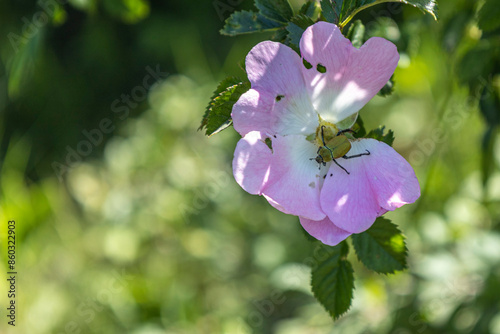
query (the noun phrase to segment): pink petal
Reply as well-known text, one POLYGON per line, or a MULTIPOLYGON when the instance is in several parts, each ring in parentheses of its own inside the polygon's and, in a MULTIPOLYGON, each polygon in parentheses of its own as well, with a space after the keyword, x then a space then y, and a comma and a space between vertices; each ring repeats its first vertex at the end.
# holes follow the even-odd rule
POLYGON ((299 217, 302 226, 309 234, 323 243, 332 246, 336 245, 352 234, 339 228, 327 217, 320 221, 315 221, 305 218, 299 217))
POLYGON ((246 58, 246 69, 248 76, 253 88, 275 94, 275 95, 288 93, 293 95, 301 92, 304 87, 304 81, 301 70, 302 65, 301 60, 297 53, 287 46, 280 43, 268 41, 264 41, 256 45, 249 53, 246 58))
POLYGON ((234 105, 232 111, 232 115, 233 125, 235 129, 240 135, 244 136, 252 131, 258 131, 263 134, 268 133, 273 133, 272 128, 271 118, 273 106, 275 102, 275 97, 266 93, 261 93, 251 88, 249 91, 242 95, 234 105))
POLYGON ((256 131, 249 133, 239 141, 235 150, 233 162, 233 173, 237 182, 243 189, 251 194, 261 194, 261 190, 264 186, 268 178, 272 153, 268 146, 264 143, 260 133, 256 131))
POLYGON ((266 133, 286 135, 293 134, 308 134, 313 133, 318 125, 317 113, 313 109, 312 104, 306 91, 301 69, 302 65, 300 57, 290 48, 280 43, 267 41, 258 44, 251 50, 246 59, 246 68, 252 89, 243 95, 234 106, 232 112, 233 123, 236 130, 243 136, 252 131, 258 131, 266 133))
POLYGON ((352 147, 347 155, 351 156, 369 151, 370 155, 349 159, 336 159, 348 171, 349 175, 336 165, 332 164, 323 186, 320 197, 322 209, 333 222, 340 228, 353 233, 361 233, 370 227, 378 216, 406 204, 414 202, 420 195, 420 189, 413 170, 406 160, 387 144, 373 139, 362 139, 352 142, 352 147))
MULTIPOLYGON (((321 205, 323 211, 336 226, 351 233, 359 233, 364 231, 370 227, 378 216, 381 211, 380 207, 368 181, 362 160, 371 158, 369 156, 364 156, 347 160, 343 159, 337 159, 337 162, 345 168, 350 173, 349 175, 339 167, 333 163, 331 165, 323 186, 320 197, 321 205)), ((348 155, 354 154, 352 148, 348 155)))
POLYGON ((265 186, 262 191, 271 204, 279 210, 286 213, 303 217, 314 220, 322 220, 325 216, 321 209, 319 197, 320 193, 320 177, 317 163, 308 159, 313 158, 317 148, 315 145, 307 141, 304 136, 298 135, 292 135, 283 137, 278 136, 272 140, 273 156, 269 176, 265 186))
POLYGON ((276 209, 286 214, 292 214, 289 212, 282 206, 271 198, 263 194, 263 195, 269 203, 272 206, 276 209))
POLYGON ((381 207, 387 210, 392 211, 406 204, 415 202, 420 196, 420 187, 414 171, 410 164, 390 146, 382 142, 372 139, 364 139, 352 144, 356 151, 362 151, 366 149, 371 152, 370 159, 363 160, 369 181, 381 207))
POLYGON ((351 42, 342 35, 337 26, 324 22, 319 22, 306 29, 300 41, 300 47, 302 55, 314 68, 308 69, 302 66, 306 84, 314 107, 324 119, 336 123, 357 112, 382 88, 392 75, 397 65, 399 58, 398 52, 394 44, 382 38, 374 37, 369 39, 359 50, 352 46, 351 42), (326 73, 320 73, 317 69, 318 63, 326 67, 326 73))

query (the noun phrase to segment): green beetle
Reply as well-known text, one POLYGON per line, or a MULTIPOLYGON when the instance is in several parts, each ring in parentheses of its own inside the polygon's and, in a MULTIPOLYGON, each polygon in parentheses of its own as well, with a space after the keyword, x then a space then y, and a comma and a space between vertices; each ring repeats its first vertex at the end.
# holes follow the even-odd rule
POLYGON ((338 163, 335 159, 342 158, 347 159, 359 157, 365 155, 371 155, 368 150, 364 153, 348 156, 346 155, 351 148, 351 144, 345 133, 350 132, 355 133, 352 129, 339 130, 336 134, 332 128, 322 125, 318 129, 321 133, 321 142, 317 152, 317 157, 309 160, 314 160, 319 164, 325 166, 327 162, 333 161, 338 166, 344 170, 348 174, 350 174, 345 168, 338 163))

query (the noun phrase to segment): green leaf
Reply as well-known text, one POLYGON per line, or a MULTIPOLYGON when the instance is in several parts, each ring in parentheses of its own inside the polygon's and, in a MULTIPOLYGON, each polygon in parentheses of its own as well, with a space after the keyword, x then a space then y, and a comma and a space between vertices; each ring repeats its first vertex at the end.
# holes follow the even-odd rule
POLYGON ((299 11, 299 15, 300 14, 307 16, 315 21, 318 17, 320 13, 321 9, 319 5, 316 1, 312 0, 309 0, 303 5, 299 11))
POLYGON ((259 10, 260 14, 272 20, 279 22, 286 23, 292 18, 293 14, 293 10, 288 1, 289 0, 255 0, 255 5, 259 10))
POLYGON ((438 8, 436 0, 321 0, 321 6, 323 15, 328 22, 338 24, 341 29, 359 12, 375 5, 388 2, 397 2, 411 5, 418 8, 423 11, 429 13, 437 20, 438 16, 437 12, 438 8))
POLYGON ((210 101, 206 108, 205 112, 202 119, 200 126, 198 129, 199 130, 203 129, 207 124, 209 115, 212 107, 213 100, 229 87, 237 84, 241 82, 240 78, 234 77, 228 77, 219 83, 219 84, 210 99, 210 101))
POLYGON ((481 113, 485 119, 487 124, 491 126, 496 126, 500 125, 500 99, 491 81, 484 86, 481 92, 481 97, 479 103, 481 113))
POLYGON ((273 35, 271 36, 271 40, 276 42, 285 43, 287 39, 288 32, 286 29, 286 27, 282 27, 278 29, 277 29, 273 35))
POLYGON ((495 66, 495 62, 498 57, 498 50, 490 42, 485 40, 480 42, 466 53, 459 62, 456 70, 457 76, 462 83, 468 84, 472 94, 475 94, 479 85, 483 85, 485 83, 486 79, 493 71, 495 66))
POLYGON ((314 296, 324 307, 334 320, 346 312, 350 308, 353 295, 354 283, 353 270, 350 262, 345 259, 348 252, 348 244, 344 241, 334 247, 328 247, 330 253, 329 257, 320 261, 317 266, 313 268, 311 283, 314 296))
POLYGON ((490 126, 486 131, 483 136, 481 148, 482 149, 481 154, 481 165, 482 181, 484 187, 495 169, 494 152, 495 132, 495 127, 490 126))
POLYGON ((255 0, 255 4, 259 11, 258 12, 248 11, 239 11, 234 13, 226 20, 224 28, 220 32, 225 35, 233 36, 241 34, 269 31, 284 28, 293 15, 293 11, 288 1, 289 0, 255 0))
POLYGON ((10 66, 7 66, 8 76, 7 90, 10 97, 18 97, 22 90, 23 85, 31 81, 35 73, 37 62, 40 58, 39 56, 43 40, 44 28, 36 29, 31 36, 16 35, 15 33, 9 33, 8 38, 15 53, 10 62, 10 66))
POLYGON ((481 148, 481 162, 482 182, 485 187, 490 177, 493 173, 495 169, 494 146, 498 127, 494 126, 489 126, 483 136, 481 148))
POLYGON ((103 6, 111 15, 121 19, 126 23, 130 24, 134 24, 146 18, 150 12, 149 2, 144 0, 133 1, 117 0, 109 0, 103 2, 103 6))
POLYGON ((481 113, 485 119, 486 123, 488 124, 488 128, 483 136, 481 148, 481 165, 483 185, 486 185, 491 175, 495 170, 494 147, 496 136, 500 123, 500 99, 491 82, 488 82, 482 90, 479 105, 481 113))
POLYGON ((358 259, 368 268, 376 272, 386 274, 393 273, 407 268, 406 255, 407 257, 407 250, 405 242, 405 238, 396 226, 387 219, 379 217, 375 222, 370 229, 360 234, 353 234, 351 237, 358 259))
POLYGON ((338 24, 340 20, 342 10, 343 2, 345 1, 341 0, 336 1, 334 0, 321 0, 320 5, 321 5, 322 13, 326 21, 336 24, 338 24))
POLYGON ((350 27, 349 29, 346 37, 350 40, 353 46, 359 49, 363 44, 364 43, 365 27, 361 21, 362 20, 356 20, 350 27))
POLYGON ((314 21, 310 17, 301 14, 297 14, 292 18, 290 23, 288 24, 286 29, 288 32, 287 44, 291 44, 298 50, 301 37, 306 28, 314 24, 314 21))
POLYGON ((386 84, 382 88, 377 94, 380 96, 385 97, 392 94, 394 89, 395 81, 394 83, 393 75, 386 84))
POLYGON ((352 131, 353 129, 355 132, 354 138, 363 138, 366 134, 366 130, 364 126, 364 122, 363 122, 361 117, 358 114, 358 116, 355 123, 352 127, 352 131))
POLYGON ((282 27, 284 25, 282 23, 269 19, 262 15, 254 12, 248 11, 240 11, 232 14, 226 21, 224 28, 219 32, 224 35, 235 36, 235 35, 251 33, 268 31, 282 27))
POLYGON ((250 89, 250 82, 242 82, 238 78, 230 77, 221 82, 214 93, 208 106, 200 126, 199 130, 206 128, 206 135, 210 136, 219 132, 230 126, 232 122, 231 117, 232 106, 237 102, 241 95, 250 89))
POLYGON ((478 24, 479 28, 485 31, 491 31, 496 29, 500 27, 500 19, 499 21, 500 14, 500 8, 498 0, 487 0, 484 4, 480 10, 478 14, 478 24))
MULTIPOLYGON (((451 53, 455 52, 457 48, 468 31, 469 25, 468 27, 469 22, 473 20, 474 15, 474 11, 470 8, 466 8, 461 10, 455 14, 445 23, 443 31, 443 37, 442 37, 444 49, 448 52, 451 53)), ((473 5, 474 3, 470 1, 469 6, 473 5)))
POLYGON ((365 137, 366 138, 372 138, 385 143, 389 145, 391 147, 393 143, 395 138, 394 139, 394 134, 392 130, 388 130, 387 134, 384 134, 385 130, 385 126, 381 126, 375 130, 371 130, 365 137))
MULTIPOLYGON (((351 129, 354 131, 358 131, 355 129, 353 129, 353 126, 355 126, 359 113, 356 113, 349 116, 343 120, 336 123, 336 125, 339 130, 351 129)), ((346 133, 346 135, 350 135, 350 133, 346 133)))

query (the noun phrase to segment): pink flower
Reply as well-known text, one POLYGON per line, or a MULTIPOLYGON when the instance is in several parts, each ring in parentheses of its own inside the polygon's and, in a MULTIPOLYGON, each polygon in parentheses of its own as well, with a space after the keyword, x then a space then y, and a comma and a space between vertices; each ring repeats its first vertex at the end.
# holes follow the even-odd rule
POLYGON ((261 42, 251 50, 246 59, 246 68, 252 88, 240 98, 233 108, 232 115, 234 127, 243 137, 238 143, 234 154, 233 167, 234 176, 239 185, 247 192, 264 196, 272 206, 285 213, 299 216, 301 224, 307 232, 325 244, 336 245, 353 233, 359 233, 368 229, 378 216, 415 201, 420 195, 420 188, 412 167, 392 148, 386 144, 372 139, 351 139, 351 148, 347 155, 370 154, 350 159, 335 159, 345 170, 330 161, 323 166, 316 161, 318 148, 322 146, 320 135, 322 126, 332 133, 352 126, 359 110, 384 86, 396 68, 399 57, 396 47, 390 41, 375 37, 370 39, 359 49, 354 48, 334 24, 319 22, 305 30, 300 42, 300 48, 303 59, 290 48, 282 44, 269 41, 261 42))

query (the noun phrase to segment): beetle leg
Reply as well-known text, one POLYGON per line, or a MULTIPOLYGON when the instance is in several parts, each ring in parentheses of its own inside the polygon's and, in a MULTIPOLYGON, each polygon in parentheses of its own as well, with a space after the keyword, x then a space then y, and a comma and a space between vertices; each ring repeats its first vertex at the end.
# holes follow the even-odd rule
POLYGON ((333 162, 335 162, 335 164, 345 171, 348 175, 350 174, 344 167, 339 164, 336 160, 332 158, 333 162))
POLYGON ((347 159, 359 157, 366 155, 370 155, 370 153, 367 149, 366 152, 367 153, 363 153, 350 156, 345 155, 341 158, 347 159))
POLYGON ((352 132, 350 133, 356 134, 356 131, 355 131, 351 129, 346 129, 342 130, 339 130, 337 134, 338 137, 340 135, 347 132, 352 132))

